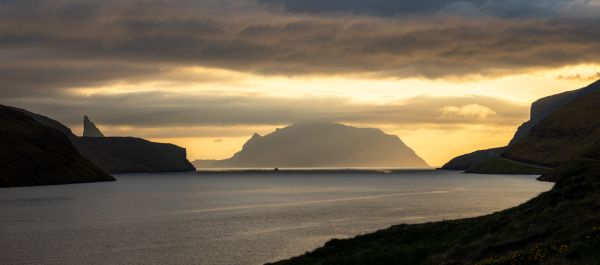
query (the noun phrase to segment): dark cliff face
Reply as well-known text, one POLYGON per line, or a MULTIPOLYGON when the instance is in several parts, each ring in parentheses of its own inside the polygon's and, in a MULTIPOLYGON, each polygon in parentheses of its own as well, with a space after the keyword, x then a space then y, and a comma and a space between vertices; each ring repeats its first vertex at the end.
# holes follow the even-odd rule
MULTIPOLYGON (((523 163, 534 164, 539 166, 552 167, 557 166, 559 162, 569 158, 575 150, 566 152, 562 158, 558 158, 558 153, 555 158, 546 157, 548 158, 538 157, 536 158, 520 155, 526 153, 532 154, 531 150, 521 150, 526 147, 520 143, 523 139, 529 138, 530 134, 538 124, 550 117, 554 113, 558 112, 580 99, 585 98, 600 91, 600 79, 586 87, 550 96, 540 99, 533 103, 531 107, 531 119, 520 126, 509 144, 509 151, 505 152, 498 152, 498 149, 491 149, 479 151, 454 158, 441 168, 445 169, 468 170, 471 168, 473 173, 496 173, 496 168, 500 168, 511 164, 503 163, 499 165, 498 161, 509 162, 498 158, 513 159, 523 163), (481 163, 486 163, 487 167, 471 167, 481 163), (488 168, 489 170, 482 171, 481 168, 488 168)), ((508 170, 518 172, 520 168, 513 168, 509 166, 508 170)), ((577 122, 579 118, 573 115, 573 121, 577 122)), ((581 108, 577 111, 585 112, 587 110, 581 108)), ((537 168, 529 168, 533 170, 528 172, 535 172, 537 168)), ((560 143, 565 144, 568 142, 564 139, 560 143)), ((536 134, 540 134, 540 129, 536 129, 536 134)), ((527 145, 529 148, 534 146, 527 145)), ((562 119, 568 119, 566 116, 562 119)), ((527 142, 532 142, 528 139, 527 142)), ((542 150, 537 151, 542 153, 542 150)))
POLYGON ((588 153, 596 154, 589 149, 600 144, 600 91, 596 91, 579 97, 569 103, 537 123, 525 137, 511 144, 503 155, 503 157, 518 161, 545 166, 555 167, 566 161, 583 157, 588 153))
POLYGON ((194 166, 186 159, 186 150, 175 145, 151 142, 143 139, 130 137, 81 137, 76 140, 77 145, 83 154, 100 167, 112 173, 156 172, 166 172, 189 171, 195 170, 194 166))
POLYGON ((565 92, 540 99, 534 102, 531 107, 531 119, 520 126, 509 144, 513 144, 526 136, 535 125, 552 113, 560 109, 574 100, 578 98, 597 91, 600 91, 600 79, 586 87, 577 90, 565 92))
POLYGON ((401 167, 424 168, 429 166, 396 136, 385 134, 381 130, 368 128, 357 128, 334 123, 312 122, 292 125, 263 136, 256 134, 245 144, 242 150, 235 154, 232 158, 215 162, 213 167, 236 168, 301 167, 401 167))
POLYGON ((140 138, 128 137, 79 137, 72 133, 70 129, 62 124, 50 118, 24 110, 18 109, 20 111, 35 119, 38 122, 56 129, 66 135, 81 154, 101 168, 110 173, 164 172, 177 171, 194 171, 195 169, 187 159, 185 149, 171 144, 154 143, 140 138))
POLYGON ((0 187, 7 187, 62 184, 104 181, 114 181, 114 178, 82 156, 73 145, 67 136, 58 130, 40 123, 18 109, 0 105, 0 151, 0 187))

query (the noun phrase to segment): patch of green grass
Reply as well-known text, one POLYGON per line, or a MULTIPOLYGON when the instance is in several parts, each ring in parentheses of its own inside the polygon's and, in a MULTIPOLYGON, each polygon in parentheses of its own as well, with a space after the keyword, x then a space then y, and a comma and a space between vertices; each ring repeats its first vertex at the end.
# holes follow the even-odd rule
POLYGON ((475 164, 470 167, 465 171, 468 173, 491 174, 521 174, 540 175, 548 172, 550 168, 543 167, 522 163, 499 157, 494 157, 475 164))

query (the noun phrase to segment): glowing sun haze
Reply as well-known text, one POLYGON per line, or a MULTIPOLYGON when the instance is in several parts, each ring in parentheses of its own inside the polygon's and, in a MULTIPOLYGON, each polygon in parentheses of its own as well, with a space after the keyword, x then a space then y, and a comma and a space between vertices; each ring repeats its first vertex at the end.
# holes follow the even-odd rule
POLYGON ((107 136, 133 135, 161 142, 170 142, 187 148, 189 159, 219 159, 231 156, 255 132, 262 134, 298 121, 327 120, 363 127, 376 127, 400 137, 431 165, 436 166, 461 153, 506 144, 518 126, 528 118, 530 103, 540 97, 582 87, 600 77, 600 0, 548 0, 514 1, 470 0, 465 1, 323 0, 173 0, 93 0, 87 1, 51 0, 0 0, 0 103, 25 108, 57 119, 81 133, 82 114, 88 114, 107 136))

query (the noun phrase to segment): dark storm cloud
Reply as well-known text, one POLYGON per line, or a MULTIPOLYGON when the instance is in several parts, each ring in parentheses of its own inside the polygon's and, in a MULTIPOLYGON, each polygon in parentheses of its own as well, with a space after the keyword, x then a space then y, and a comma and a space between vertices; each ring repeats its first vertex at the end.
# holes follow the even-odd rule
POLYGON ((265 75, 291 75, 359 73, 376 77, 417 77, 436 78, 478 75, 501 75, 538 68, 548 68, 580 63, 595 63, 600 61, 600 20, 596 1, 393 1, 389 0, 355 1, 270 0, 270 4, 289 6, 306 6, 307 10, 342 10, 346 7, 358 10, 387 10, 415 15, 408 18, 353 15, 299 15, 263 8, 248 0, 231 1, 93 0, 84 1, 44 0, 5 1, 0 1, 0 60, 2 96, 8 96, 7 89, 18 88, 25 95, 27 89, 34 90, 70 87, 148 76, 186 66, 198 66, 222 68, 265 75), (472 16, 446 15, 437 11, 469 6, 482 10, 495 10, 502 14, 520 10, 522 17, 490 16, 472 16), (573 10, 580 10, 582 15, 573 18, 573 10))
POLYGON ((0 62, 0 80, 2 80, 0 87, 0 95, 4 98, 38 97, 53 96, 60 96, 65 88, 76 87, 94 87, 104 85, 116 80, 126 80, 133 81, 145 77, 153 76, 166 72, 163 69, 138 65, 104 64, 81 65, 73 64, 69 64, 45 65, 41 64, 9 65, 2 65, 0 62))
POLYGON ((456 1, 442 0, 431 0, 427 1, 417 0, 406 0, 402 1, 386 0, 372 0, 368 1, 358 0, 331 0, 327 1, 315 0, 258 0, 262 3, 270 6, 281 7, 287 11, 300 12, 314 12, 318 13, 327 12, 347 12, 383 15, 391 15, 430 12, 440 9, 456 1))
POLYGON ((594 1, 586 0, 532 0, 528 1, 514 0, 401 0, 329 0, 325 1, 319 0, 259 0, 260 3, 272 7, 278 7, 291 12, 322 13, 347 13, 387 16, 395 16, 418 15, 437 13, 446 13, 468 15, 490 15, 508 17, 549 16, 558 14, 568 9, 574 10, 588 5, 594 1))
POLYGON ((178 75, 178 70, 189 66, 212 67, 264 75, 303 75, 358 74, 371 78, 394 78, 417 77, 431 78, 493 76, 519 73, 534 69, 546 69, 574 64, 600 62, 600 15, 597 1, 411 1, 271 0, 260 3, 249 0, 198 1, 186 0, 0 0, 0 97, 5 105, 10 103, 49 115, 54 113, 71 124, 79 122, 81 112, 100 113, 101 121, 114 125, 156 126, 218 124, 282 124, 316 117, 349 122, 370 121, 414 124, 419 122, 458 123, 474 121, 486 123, 512 124, 521 113, 515 114, 501 106, 510 104, 491 103, 480 98, 444 101, 412 99, 412 103, 375 106, 328 99, 289 100, 285 99, 165 96, 160 93, 84 97, 66 93, 70 88, 99 87, 115 83, 166 80, 195 83, 203 79, 217 81, 220 77, 178 75), (497 114, 483 118, 466 115, 482 106, 497 114), (445 114, 440 112, 440 107, 450 106, 445 114))

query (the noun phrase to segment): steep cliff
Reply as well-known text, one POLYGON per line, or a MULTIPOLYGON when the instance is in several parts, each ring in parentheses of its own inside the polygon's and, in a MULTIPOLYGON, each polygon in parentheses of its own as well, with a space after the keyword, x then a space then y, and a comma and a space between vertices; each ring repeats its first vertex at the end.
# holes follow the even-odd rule
POLYGON ((600 144, 600 91, 596 91, 577 98, 558 110, 550 114, 545 118, 536 124, 526 136, 521 139, 510 144, 502 156, 512 160, 543 166, 555 167, 566 161, 582 157, 589 152, 592 147, 600 144))
POLYGON ((111 173, 161 172, 194 171, 194 167, 186 158, 186 150, 178 146, 172 144, 158 143, 148 141, 140 138, 128 137, 81 137, 76 140, 76 144, 83 155, 87 157, 97 165, 111 173))
POLYGON ((61 131, 45 125, 38 122, 18 109, 0 105, 0 155, 0 187, 30 186, 39 185, 49 185, 105 181, 114 181, 114 178, 82 156, 67 137, 61 131))
POLYGON ((140 138, 130 137, 78 137, 67 127, 59 122, 42 115, 36 114, 25 110, 19 109, 21 111, 44 125, 49 126, 58 130, 68 137, 81 154, 94 163, 103 169, 111 173, 163 172, 174 171, 195 171, 194 166, 186 159, 186 150, 175 145, 151 142, 140 138))
MULTIPOLYGON (((523 139, 528 138, 531 132, 544 120, 574 102, 582 98, 586 98, 590 95, 600 91, 600 80, 599 80, 583 88, 554 95, 542 98, 534 102, 531 107, 531 114, 530 120, 521 125, 510 142, 508 148, 501 152, 496 149, 491 149, 479 151, 469 154, 460 156, 453 159, 441 168, 448 169, 466 170, 473 173, 494 173, 496 169, 503 169, 497 172, 517 172, 527 166, 526 164, 531 164, 525 172, 534 172, 545 171, 538 166, 548 167, 556 167, 560 161, 564 161, 570 153, 577 151, 571 151, 564 153, 562 158, 552 158, 551 161, 543 161, 547 158, 530 159, 520 154, 530 153, 534 150, 523 150, 524 146, 534 147, 528 144, 524 145, 519 144, 523 139), (508 160, 516 159, 519 163, 512 163, 508 160), (503 159, 495 159, 501 157, 502 155, 503 159)), ((571 113, 571 118, 575 122, 581 122, 575 113, 571 113)), ((582 114, 586 111, 583 108, 579 110, 582 114)), ((540 133, 540 129, 536 129, 536 133, 540 133)), ((562 144, 566 143, 563 138, 562 144)), ((566 148, 571 148, 574 146, 570 146, 566 148)), ((593 121, 590 125, 594 125, 593 121)))
POLYGON ((552 113, 560 109, 574 100, 578 98, 597 91, 600 91, 600 80, 599 80, 583 88, 571 91, 561 93, 542 98, 532 103, 530 114, 530 120, 520 126, 509 144, 513 144, 526 136, 531 130, 535 126, 543 119, 552 113))

